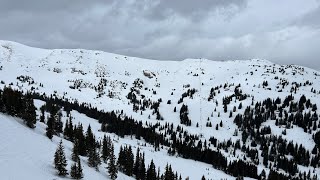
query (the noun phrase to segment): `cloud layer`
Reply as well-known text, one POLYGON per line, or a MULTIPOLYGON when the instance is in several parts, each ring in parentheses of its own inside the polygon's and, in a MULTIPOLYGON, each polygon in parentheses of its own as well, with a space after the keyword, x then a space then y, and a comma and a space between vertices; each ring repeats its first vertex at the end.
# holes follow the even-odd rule
POLYGON ((165 60, 181 60, 187 58, 205 58, 213 60, 247 59, 258 58, 267 59, 277 63, 288 64, 299 64, 320 69, 319 57, 320 37, 320 2, 316 0, 305 1, 299 0, 268 1, 250 0, 231 0, 227 1, 215 0, 203 0, 199 1, 189 0, 93 0, 89 1, 83 0, 55 1, 43 0, 22 1, 14 0, 0 0, 0 39, 15 41, 29 45, 46 48, 75 48, 96 49, 133 56, 165 60))

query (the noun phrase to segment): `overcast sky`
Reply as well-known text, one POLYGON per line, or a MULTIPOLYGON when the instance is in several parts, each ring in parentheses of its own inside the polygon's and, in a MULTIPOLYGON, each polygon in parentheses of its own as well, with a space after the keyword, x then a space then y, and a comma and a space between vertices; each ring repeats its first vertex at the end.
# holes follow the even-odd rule
POLYGON ((186 58, 205 58, 213 60, 247 59, 260 58, 283 64, 298 64, 320 69, 320 0, 269 0, 265 1, 257 0, 66 0, 0 0, 0 39, 15 41, 32 46, 47 48, 74 48, 95 49, 132 56, 165 60, 182 60, 186 58))

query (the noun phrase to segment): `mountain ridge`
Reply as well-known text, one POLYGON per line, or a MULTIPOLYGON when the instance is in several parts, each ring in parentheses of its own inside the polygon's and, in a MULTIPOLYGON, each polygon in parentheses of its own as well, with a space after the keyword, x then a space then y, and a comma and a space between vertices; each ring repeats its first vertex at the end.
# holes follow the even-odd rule
POLYGON ((188 58, 180 60, 164 60, 152 59, 136 57, 132 56, 128 56, 115 53, 111 53, 106 51, 90 49, 77 48, 65 49, 61 49, 41 48, 27 45, 13 41, 4 40, 0 40, 0 43, 3 48, 3 46, 10 47, 16 49, 17 47, 22 48, 26 48, 32 50, 30 49, 45 51, 86 51, 92 53, 102 53, 109 54, 114 56, 118 56, 123 58, 125 57, 131 59, 136 59, 152 61, 171 62, 177 62, 200 61, 200 60, 204 61, 223 62, 246 61, 251 62, 271 63, 274 63, 270 61, 263 59, 253 59, 233 60, 212 60, 204 58, 188 58))

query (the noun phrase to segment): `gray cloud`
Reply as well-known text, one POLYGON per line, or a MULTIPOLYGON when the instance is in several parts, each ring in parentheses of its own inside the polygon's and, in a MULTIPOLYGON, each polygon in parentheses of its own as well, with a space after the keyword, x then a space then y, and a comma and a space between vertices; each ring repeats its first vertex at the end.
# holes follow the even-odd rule
POLYGON ((281 1, 273 0, 263 2, 256 0, 232 0, 228 1, 214 0, 203 0, 199 1, 187 0, 125 0, 121 1, 113 0, 72 0, 66 1, 58 0, 54 1, 44 0, 21 1, 15 0, 0 0, 0 39, 15 41, 29 45, 46 48, 75 48, 96 49, 133 56, 165 60, 181 60, 187 58, 204 58, 218 60, 263 58, 279 63, 292 64, 299 64, 320 69, 318 61, 318 49, 320 42, 320 12, 319 1, 285 0, 281 1))
POLYGON ((317 7, 317 8, 310 12, 300 18, 297 19, 294 23, 294 24, 298 24, 303 26, 307 26, 318 29, 320 28, 320 6, 317 7))

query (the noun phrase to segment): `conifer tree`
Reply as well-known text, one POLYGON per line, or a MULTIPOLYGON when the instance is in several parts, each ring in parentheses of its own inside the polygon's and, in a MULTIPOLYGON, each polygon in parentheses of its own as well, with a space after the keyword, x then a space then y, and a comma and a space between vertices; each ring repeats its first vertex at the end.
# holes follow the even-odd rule
POLYGON ((67 133, 69 137, 69 138, 72 142, 74 139, 74 135, 73 126, 72 117, 73 116, 69 115, 69 123, 68 128, 69 126, 68 131, 68 133, 67 133))
POLYGON ((71 153, 72 159, 73 161, 77 162, 79 159, 79 145, 78 140, 76 140, 73 145, 72 154, 71 153))
POLYGON ((49 139, 52 139, 54 132, 54 128, 53 130, 54 124, 54 119, 50 116, 48 119, 47 123, 46 134, 49 139))
POLYGON ((143 153, 141 158, 140 160, 138 172, 138 177, 136 177, 142 180, 145 180, 146 175, 145 160, 144 153, 143 153))
POLYGON ((83 178, 83 174, 82 170, 83 172, 82 168, 80 158, 78 161, 78 166, 77 164, 78 172, 77 170, 78 174, 77 174, 79 179, 83 178))
POLYGON ((104 162, 106 163, 108 158, 110 154, 111 141, 110 137, 107 138, 104 134, 104 137, 102 143, 102 153, 101 157, 104 162))
POLYGON ((66 169, 67 163, 66 156, 65 158, 64 148, 62 144, 62 140, 61 140, 55 153, 54 159, 54 163, 55 167, 58 171, 58 175, 61 176, 66 176, 68 174, 66 169))
POLYGON ((27 126, 31 128, 35 128, 36 120, 36 114, 35 109, 36 109, 34 105, 33 100, 30 94, 26 95, 26 97, 24 101, 25 101, 25 107, 24 111, 25 111, 22 116, 24 116, 21 118, 25 120, 23 121, 25 121, 27 126))
POLYGON ((69 125, 69 120, 67 119, 65 123, 64 130, 63 129, 63 134, 65 139, 68 139, 69 125))
POLYGON ((127 176, 132 176, 133 172, 134 161, 134 157, 131 146, 130 146, 126 148, 125 151, 126 160, 125 165, 125 174, 129 175, 127 176))
POLYGON ((45 117, 44 113, 45 111, 45 107, 43 106, 41 106, 40 111, 41 111, 40 118, 40 122, 44 123, 45 121, 44 122, 45 117))
POLYGON ((84 156, 88 155, 87 154, 87 151, 85 150, 87 150, 85 141, 85 137, 83 133, 83 128, 82 124, 78 124, 74 129, 74 141, 76 141, 77 139, 79 146, 79 155, 84 156))
POLYGON ((157 176, 156 180, 160 180, 161 179, 160 172, 160 167, 158 167, 157 176))
POLYGON ((107 169, 108 169, 108 172, 111 179, 114 180, 118 177, 117 176, 118 171, 116 165, 116 158, 114 154, 114 148, 112 144, 110 151, 109 161, 107 169))
POLYGON ((97 152, 96 148, 92 149, 91 149, 88 154, 88 165, 89 167, 93 167, 96 168, 97 171, 99 171, 99 168, 98 167, 101 163, 100 157, 98 152, 97 152))
POLYGON ((65 125, 63 133, 65 138, 71 141, 74 141, 74 137, 73 126, 72 117, 70 114, 69 119, 67 119, 65 125))
POLYGON ((95 148, 95 138, 92 132, 90 124, 89 124, 86 134, 85 141, 86 139, 86 144, 87 152, 91 151, 90 150, 95 148))
POLYGON ((152 179, 156 179, 157 175, 155 165, 152 159, 151 162, 148 168, 146 178, 147 180, 152 179))
POLYGON ((62 115, 61 111, 59 111, 54 115, 55 125, 54 127, 55 133, 60 134, 58 133, 63 133, 63 124, 61 120, 62 115))
POLYGON ((169 165, 167 164, 165 168, 164 179, 165 180, 174 180, 174 174, 172 170, 171 165, 169 165))
POLYGON ((76 179, 77 175, 77 171, 78 167, 77 169, 77 163, 73 163, 73 165, 72 165, 70 170, 70 174, 73 179, 76 179))
POLYGON ((71 169, 70 174, 73 179, 81 179, 83 178, 83 174, 80 160, 78 160, 78 161, 74 163, 71 167, 71 169))
POLYGON ((206 180, 205 176, 203 175, 201 179, 202 180, 206 180))
POLYGON ((133 170, 133 174, 137 176, 138 176, 139 167, 140 161, 140 148, 138 147, 137 149, 135 161, 133 170))
POLYGON ((118 158, 118 162, 117 162, 119 170, 123 172, 125 171, 125 169, 124 165, 126 160, 125 155, 125 153, 122 146, 120 146, 120 149, 118 158))
MULTIPOLYGON (((52 107, 50 109, 50 115, 47 122, 46 134, 49 139, 52 139, 53 135, 56 134, 57 131, 56 130, 60 128, 61 124, 57 123, 57 119, 58 115, 57 117, 58 107, 56 105, 52 105, 52 107), (60 127, 57 127, 58 126, 60 127)), ((61 120, 60 121, 62 124, 61 120)))

